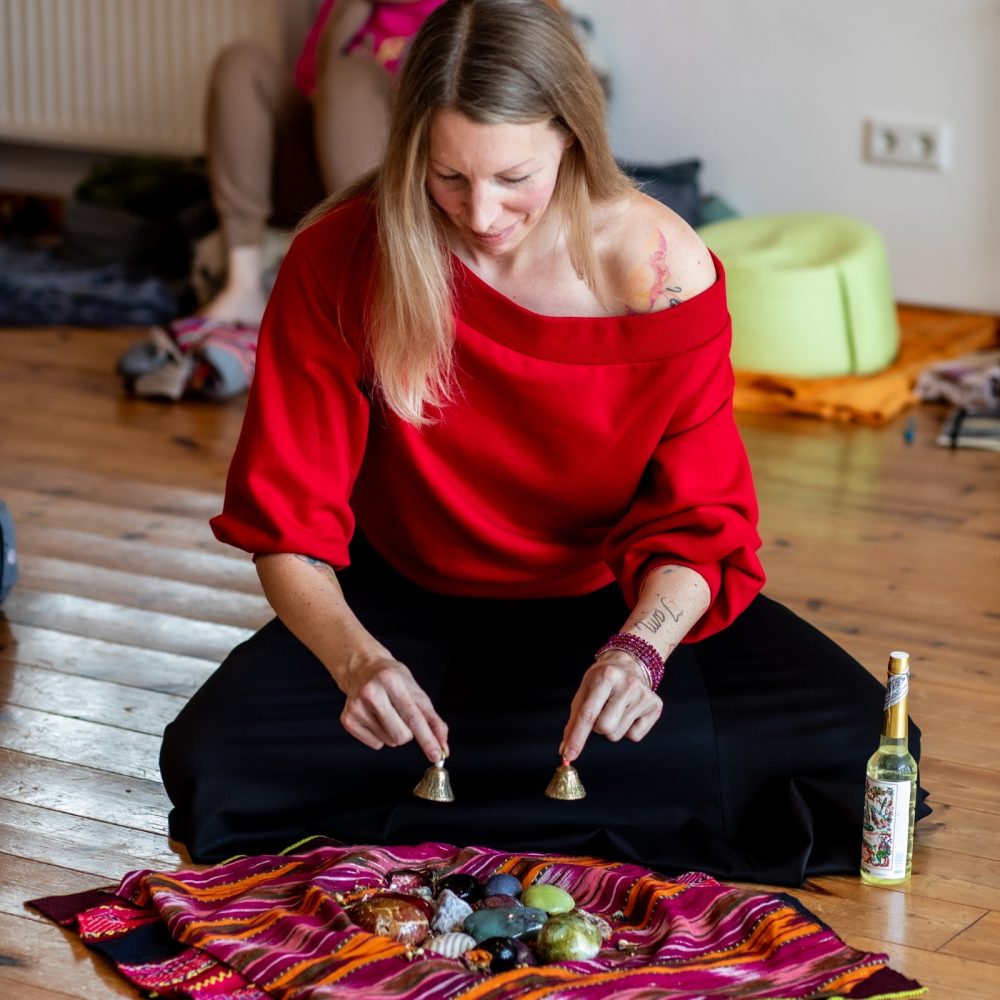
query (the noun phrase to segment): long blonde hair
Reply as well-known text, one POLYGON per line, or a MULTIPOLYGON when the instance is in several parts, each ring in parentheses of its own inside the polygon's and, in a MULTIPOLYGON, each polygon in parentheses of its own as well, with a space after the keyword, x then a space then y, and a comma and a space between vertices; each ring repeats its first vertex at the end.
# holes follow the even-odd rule
POLYGON ((567 242, 572 264, 582 279, 600 296, 600 283, 593 243, 591 204, 609 201, 632 187, 614 161, 606 131, 604 93, 567 19, 542 0, 448 0, 429 17, 411 44, 400 78, 382 167, 348 191, 370 190, 375 198, 378 234, 378 269, 370 316, 369 350, 377 389, 388 408, 414 426, 432 422, 426 411, 445 405, 453 396, 453 356, 452 268, 440 213, 425 189, 429 130, 433 114, 447 107, 481 124, 551 122, 574 138, 563 155, 553 197, 567 222, 567 242))

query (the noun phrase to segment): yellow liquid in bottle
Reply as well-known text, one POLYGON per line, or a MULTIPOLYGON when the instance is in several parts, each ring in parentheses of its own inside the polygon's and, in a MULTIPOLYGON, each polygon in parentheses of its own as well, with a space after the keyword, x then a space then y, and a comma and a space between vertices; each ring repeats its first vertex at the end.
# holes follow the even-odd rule
POLYGON ((870 758, 867 766, 863 826, 861 875, 862 881, 883 886, 903 883, 911 877, 917 782, 917 764, 903 741, 883 737, 878 750, 870 758))

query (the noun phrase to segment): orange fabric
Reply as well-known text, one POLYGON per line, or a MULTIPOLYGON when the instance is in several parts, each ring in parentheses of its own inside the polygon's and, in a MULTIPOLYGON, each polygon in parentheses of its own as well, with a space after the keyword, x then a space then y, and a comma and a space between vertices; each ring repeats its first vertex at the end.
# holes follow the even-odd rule
POLYGON ((885 424, 917 400, 913 390, 921 370, 934 362, 990 347, 997 343, 998 318, 992 315, 960 313, 900 306, 898 312, 901 330, 901 345, 896 361, 884 371, 868 376, 850 376, 821 379, 810 379, 760 372, 736 371, 734 406, 737 411, 763 413, 785 413, 875 425, 885 424))

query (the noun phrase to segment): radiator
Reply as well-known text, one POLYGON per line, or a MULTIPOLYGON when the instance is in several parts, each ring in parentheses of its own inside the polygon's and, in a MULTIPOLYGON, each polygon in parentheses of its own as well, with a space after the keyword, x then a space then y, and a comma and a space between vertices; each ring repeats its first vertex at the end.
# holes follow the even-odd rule
POLYGON ((202 123, 206 84, 211 61, 222 46, 238 38, 257 39, 279 51, 280 0, 0 0, 0 141, 24 142, 88 150, 190 155, 203 149, 202 123))

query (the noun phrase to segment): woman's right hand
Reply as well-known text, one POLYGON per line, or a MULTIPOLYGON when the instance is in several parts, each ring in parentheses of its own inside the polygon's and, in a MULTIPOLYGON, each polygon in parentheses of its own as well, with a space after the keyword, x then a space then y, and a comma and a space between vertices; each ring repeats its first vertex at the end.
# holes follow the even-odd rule
POLYGON ((429 761, 435 763, 449 756, 447 740, 448 727, 436 712, 430 699, 404 664, 388 656, 368 655, 352 665, 335 679, 348 698, 340 719, 345 729, 359 741, 377 751, 384 746, 399 747, 414 739, 429 761))
POLYGON ((359 741, 376 750, 386 746, 401 746, 414 739, 432 764, 448 756, 448 728, 408 668, 398 660, 362 626, 346 602, 335 571, 329 564, 302 554, 274 553, 257 556, 256 566, 266 597, 281 620, 321 661, 348 700, 340 716, 344 728, 359 741))

